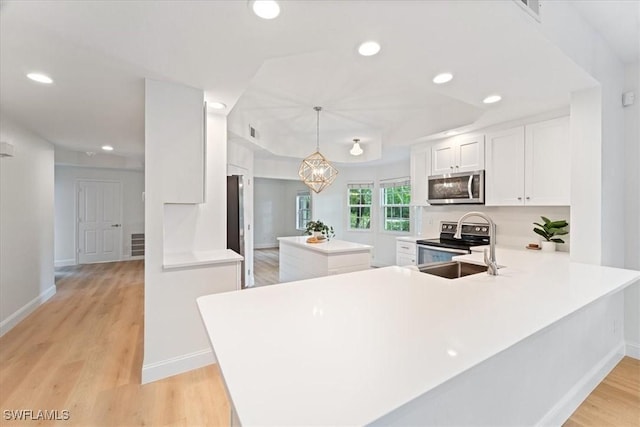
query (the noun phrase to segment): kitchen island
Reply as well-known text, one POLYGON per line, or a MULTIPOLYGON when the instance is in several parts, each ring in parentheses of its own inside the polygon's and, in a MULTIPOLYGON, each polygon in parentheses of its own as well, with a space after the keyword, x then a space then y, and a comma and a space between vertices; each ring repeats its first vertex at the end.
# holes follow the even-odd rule
POLYGON ((280 282, 287 282, 369 269, 371 261, 371 246, 357 243, 334 239, 322 241, 318 243, 308 243, 307 239, 311 236, 294 236, 290 237, 278 237, 279 243, 279 276, 280 282))
MULTIPOLYGON (((640 272, 570 262, 567 254, 497 250, 498 263, 505 266, 496 277, 482 273, 453 280, 446 279, 395 266, 198 298, 198 304, 229 394, 234 423, 245 425, 560 425, 592 389, 621 358, 625 348, 622 333, 623 289, 640 278, 640 272)), ((460 257, 478 263, 481 253, 460 257)))

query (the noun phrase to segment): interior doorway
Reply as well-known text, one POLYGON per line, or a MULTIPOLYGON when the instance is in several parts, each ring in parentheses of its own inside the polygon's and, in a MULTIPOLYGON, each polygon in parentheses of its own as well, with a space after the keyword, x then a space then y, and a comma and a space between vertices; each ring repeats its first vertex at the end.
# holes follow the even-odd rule
POLYGON ((119 261, 122 256, 122 194, 121 182, 115 181, 82 180, 77 182, 78 194, 77 212, 78 230, 77 234, 78 264, 84 264, 119 261))

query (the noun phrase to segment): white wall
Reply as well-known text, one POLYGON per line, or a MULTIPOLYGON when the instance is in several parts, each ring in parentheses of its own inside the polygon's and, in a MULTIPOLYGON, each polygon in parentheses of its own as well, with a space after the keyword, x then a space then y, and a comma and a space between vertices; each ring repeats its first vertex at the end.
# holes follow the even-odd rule
POLYGON ((77 242, 76 232, 77 210, 77 182, 83 180, 94 180, 119 181, 122 185, 122 260, 131 259, 131 233, 144 233, 144 203, 142 197, 144 189, 144 175, 142 171, 79 167, 55 165, 55 260, 56 266, 75 265, 77 242))
POLYGON ((313 219, 322 221, 334 227, 337 239, 372 245, 372 264, 376 266, 395 265, 396 240, 397 236, 406 236, 410 233, 390 232, 382 231, 382 222, 379 196, 380 192, 379 184, 381 180, 409 177, 410 173, 409 159, 404 161, 369 167, 337 165, 338 175, 334 183, 319 194, 313 194, 313 219), (372 228, 368 231, 348 231, 348 224, 349 219, 348 212, 347 185, 351 182, 374 182, 374 188, 372 200, 372 228))
MULTIPOLYGON (((629 65, 625 69, 625 80, 624 91, 635 91, 636 99, 634 105, 624 108, 625 153, 626 163, 626 181, 625 191, 626 199, 625 224, 626 250, 625 268, 640 270, 640 149, 640 67, 638 63, 629 65)), ((627 352, 640 360, 640 282, 625 289, 625 337, 627 344, 627 352)))
POLYGON ((4 334, 41 304, 55 294, 54 263, 54 156, 53 145, 23 128, 11 120, 3 113, 0 129, 0 140, 14 145, 14 157, 0 158, 0 335, 4 334))
POLYGON ((236 289, 239 268, 236 263, 172 270, 163 270, 163 254, 175 251, 206 251, 226 248, 226 121, 224 116, 211 114, 207 115, 205 203, 199 204, 165 205, 163 182, 167 167, 171 167, 172 149, 176 146, 175 133, 195 134, 193 127, 202 114, 204 94, 201 90, 168 83, 147 80, 145 90, 145 231, 146 237, 145 272, 145 307, 144 356, 141 381, 149 382, 203 366, 215 360, 196 305, 196 297, 236 289), (176 120, 177 117, 190 118, 194 120, 176 120), (165 238, 165 232, 175 234, 165 238), (167 126, 171 127, 171 132, 166 132, 167 126))
POLYGON ((256 248, 278 247, 277 237, 301 235, 301 231, 296 229, 296 197, 299 191, 310 191, 306 185, 299 180, 286 180, 262 178, 255 178, 254 183, 254 214, 255 218, 254 233, 254 243, 256 248))

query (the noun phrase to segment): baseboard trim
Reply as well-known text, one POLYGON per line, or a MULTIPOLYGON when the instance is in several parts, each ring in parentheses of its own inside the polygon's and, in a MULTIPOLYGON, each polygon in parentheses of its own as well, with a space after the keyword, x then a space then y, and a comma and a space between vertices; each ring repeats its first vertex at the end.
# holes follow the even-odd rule
POLYGON ((2 336, 14 327, 21 321, 56 294, 56 286, 54 284, 35 298, 13 313, 0 323, 0 336, 2 336))
POLYGON ((274 243, 256 244, 254 242, 254 249, 274 249, 279 248, 279 247, 278 243, 274 243))
POLYGON ((629 342, 626 342, 625 347, 625 355, 632 358, 640 360, 640 344, 633 343, 629 342))
POLYGON ((145 384, 195 369, 214 363, 216 363, 216 359, 211 349, 207 349, 153 363, 143 365, 142 370, 142 376, 141 383, 145 384))
POLYGON ((76 260, 74 259, 65 259, 61 260, 57 260, 54 262, 54 266, 56 267, 60 267, 71 266, 76 265, 76 260))
POLYGON ((596 387, 611 371, 619 362, 623 357, 625 353, 625 344, 621 343, 601 360, 577 383, 568 392, 537 424, 537 426, 560 426, 573 414, 578 407, 589 395, 596 387))

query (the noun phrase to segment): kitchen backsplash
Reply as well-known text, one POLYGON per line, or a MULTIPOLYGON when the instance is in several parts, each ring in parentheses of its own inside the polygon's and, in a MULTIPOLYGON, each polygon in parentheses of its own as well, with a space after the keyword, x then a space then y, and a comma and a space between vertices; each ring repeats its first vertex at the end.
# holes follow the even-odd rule
MULTIPOLYGON (((422 214, 421 218, 416 216, 414 223, 414 229, 420 229, 422 237, 427 238, 439 237, 439 225, 441 221, 456 221, 465 213, 472 211, 480 211, 491 217, 497 226, 497 236, 496 243, 501 246, 517 248, 523 248, 529 243, 538 242, 540 237, 533 232, 533 222, 541 222, 540 216, 545 216, 552 220, 565 219, 570 222, 570 207, 566 206, 558 207, 537 206, 533 207, 492 207, 477 205, 479 206, 429 206, 415 209, 422 214)), ((570 233, 562 239, 568 243, 558 245, 558 251, 569 251, 570 233)), ((484 223, 483 218, 469 218, 470 222, 484 223)))

